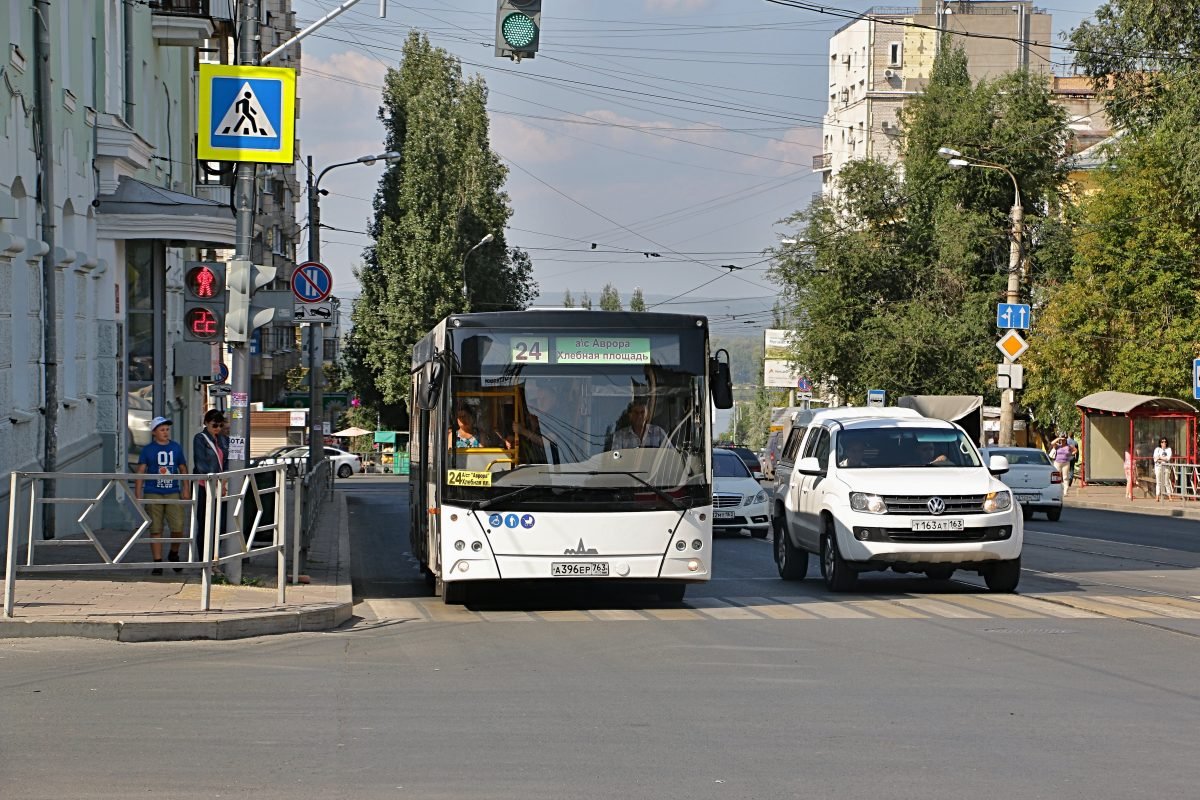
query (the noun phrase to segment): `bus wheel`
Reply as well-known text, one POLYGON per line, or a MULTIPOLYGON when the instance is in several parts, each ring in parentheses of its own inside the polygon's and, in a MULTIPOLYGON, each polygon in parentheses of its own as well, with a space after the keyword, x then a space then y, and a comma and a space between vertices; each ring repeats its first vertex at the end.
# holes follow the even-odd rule
POLYGON ((671 583, 658 586, 657 593, 661 601, 666 602, 674 602, 678 603, 683 601, 686 594, 687 584, 681 583, 671 583))

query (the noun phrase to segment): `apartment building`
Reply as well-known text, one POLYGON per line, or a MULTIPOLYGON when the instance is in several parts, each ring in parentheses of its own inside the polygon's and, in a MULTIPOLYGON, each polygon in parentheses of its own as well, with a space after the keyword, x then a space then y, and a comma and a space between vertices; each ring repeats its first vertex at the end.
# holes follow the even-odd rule
POLYGON ((822 192, 832 192, 833 178, 847 161, 870 158, 893 162, 899 159, 899 112, 907 98, 923 90, 928 82, 943 30, 952 34, 951 43, 966 50, 972 80, 994 78, 1020 68, 1051 77, 1051 52, 1048 44, 1052 35, 1052 15, 1024 0, 1017 2, 922 0, 920 7, 874 7, 836 31, 829 41, 828 106, 823 122, 823 151, 813 158, 813 169, 822 174, 822 192))

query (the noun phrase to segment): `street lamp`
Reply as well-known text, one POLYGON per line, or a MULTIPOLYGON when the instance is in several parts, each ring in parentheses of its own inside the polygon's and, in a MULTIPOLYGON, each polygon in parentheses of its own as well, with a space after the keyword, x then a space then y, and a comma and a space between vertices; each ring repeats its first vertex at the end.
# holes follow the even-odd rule
MULTIPOLYGON (((309 410, 309 437, 308 470, 313 470, 324 457, 323 404, 321 373, 323 344, 322 337, 323 330, 320 324, 309 324, 309 379, 310 387, 309 410)), ((311 155, 306 158, 309 231, 308 260, 316 262, 320 261, 320 229, 319 198, 323 192, 320 188, 321 179, 331 170, 348 165, 372 165, 381 159, 387 163, 393 163, 402 157, 399 152, 389 151, 378 155, 365 155, 351 161, 336 163, 326 167, 314 178, 311 155)))
MULTIPOLYGON (((965 156, 960 152, 948 147, 940 147, 937 154, 945 159, 952 170, 970 167, 999 170, 1007 174, 1012 181, 1014 189, 1014 202, 1010 212, 1011 230, 1008 278, 1006 296, 1006 302, 1012 304, 1020 303, 1021 256, 1022 251, 1023 208, 1018 181, 1012 171, 1001 164, 965 156)), ((999 428, 999 446, 1012 446, 1014 442, 1014 389, 1008 388, 1001 392, 1001 410, 999 428)))
POLYGON ((476 244, 468 250, 462 261, 462 294, 464 302, 464 310, 468 299, 468 288, 466 274, 466 268, 469 257, 474 251, 480 247, 490 243, 495 239, 492 233, 488 233, 476 244))

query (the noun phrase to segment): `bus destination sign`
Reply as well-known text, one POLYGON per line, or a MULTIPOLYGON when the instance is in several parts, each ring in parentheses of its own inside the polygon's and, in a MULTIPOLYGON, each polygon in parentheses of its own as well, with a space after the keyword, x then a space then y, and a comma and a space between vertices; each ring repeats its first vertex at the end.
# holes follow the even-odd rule
POLYGON ((575 363, 614 364, 647 364, 651 362, 651 346, 649 337, 590 336, 555 337, 555 361, 560 364, 575 363))

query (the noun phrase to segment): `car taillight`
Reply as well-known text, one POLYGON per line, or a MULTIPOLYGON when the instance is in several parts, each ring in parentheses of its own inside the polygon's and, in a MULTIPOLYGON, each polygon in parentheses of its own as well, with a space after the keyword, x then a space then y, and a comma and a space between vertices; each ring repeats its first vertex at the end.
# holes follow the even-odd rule
POLYGON ((1057 471, 1052 471, 1050 479, 1052 484, 1062 484, 1062 475, 1057 471))

